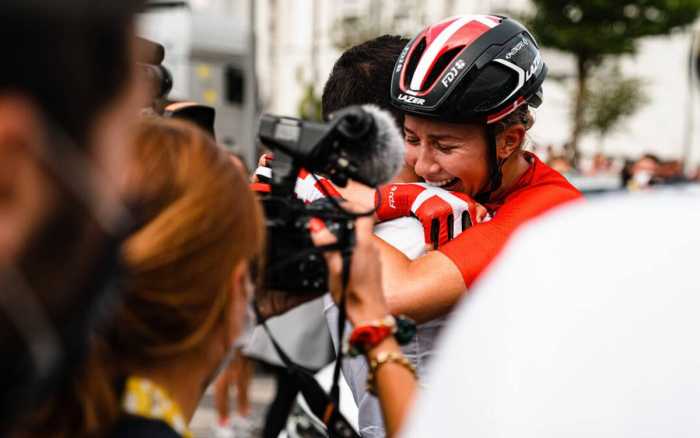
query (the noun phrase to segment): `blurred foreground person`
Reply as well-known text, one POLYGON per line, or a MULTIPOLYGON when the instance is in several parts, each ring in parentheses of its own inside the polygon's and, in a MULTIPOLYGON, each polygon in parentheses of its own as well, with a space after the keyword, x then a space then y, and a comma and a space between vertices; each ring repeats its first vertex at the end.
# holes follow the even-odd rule
POLYGON ((0 51, 4 59, 0 74, 0 246, 0 339, 3 360, 0 366, 0 435, 25 411, 68 378, 71 368, 81 363, 85 341, 91 322, 105 318, 114 297, 110 286, 116 272, 119 243, 130 227, 130 219, 124 204, 120 176, 124 174, 129 158, 127 140, 143 94, 133 79, 136 66, 132 38, 133 18, 142 1, 72 0, 53 2, 34 0, 3 0, 0 4, 0 51))
POLYGON ((524 228, 505 249, 501 258, 455 311, 428 379, 431 389, 418 399, 403 437, 495 437, 516 436, 525 438, 584 437, 700 437, 700 417, 696 409, 700 402, 700 351, 697 347, 697 334, 700 330, 700 287, 697 276, 697 249, 700 244, 700 193, 678 192, 617 196, 560 210, 524 228), (674 218, 673 228, 659 230, 658 213, 674 218))
POLYGON ((234 342, 245 323, 246 305, 253 291, 249 270, 263 249, 264 233, 261 210, 244 177, 231 163, 226 153, 204 132, 187 122, 173 120, 145 121, 135 139, 135 164, 128 174, 129 183, 140 188, 141 208, 146 223, 124 245, 123 254, 130 273, 123 299, 113 322, 94 339, 94 349, 79 380, 47 405, 34 429, 39 436, 191 437, 187 427, 203 393, 218 371, 227 365, 233 351, 234 342))

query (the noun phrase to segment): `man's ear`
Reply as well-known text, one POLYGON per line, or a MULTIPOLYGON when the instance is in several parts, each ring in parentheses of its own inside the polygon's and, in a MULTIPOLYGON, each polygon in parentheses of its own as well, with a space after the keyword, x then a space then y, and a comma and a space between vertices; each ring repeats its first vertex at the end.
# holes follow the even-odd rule
POLYGON ((516 124, 506 128, 497 138, 497 156, 499 160, 505 159, 511 156, 513 152, 514 152, 522 146, 525 138, 526 130, 524 126, 520 124, 516 124))
POLYGON ((21 95, 0 93, 0 263, 12 260, 17 254, 38 223, 41 223, 45 215, 52 207, 51 188, 39 156, 42 152, 43 130, 38 110, 31 100, 21 95))

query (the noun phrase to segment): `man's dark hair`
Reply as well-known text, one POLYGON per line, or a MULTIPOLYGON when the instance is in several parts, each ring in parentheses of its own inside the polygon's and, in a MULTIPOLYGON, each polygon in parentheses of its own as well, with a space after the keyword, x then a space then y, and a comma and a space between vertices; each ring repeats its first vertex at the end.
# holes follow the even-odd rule
POLYGON ((658 165, 663 163, 662 162, 661 160, 657 155, 650 153, 645 153, 639 160, 646 159, 653 161, 653 162, 658 165))
POLYGON ((129 41, 134 14, 142 7, 144 0, 66 0, 56 1, 34 0, 2 0, 0 7, 0 52, 4 58, 0 72, 0 92, 15 92, 28 97, 42 110, 47 118, 80 145, 86 145, 91 127, 97 114, 117 96, 128 80, 130 68, 129 41))
POLYGON ((399 36, 383 35, 353 47, 344 52, 336 62, 323 90, 322 101, 322 113, 326 121, 331 113, 351 105, 374 104, 383 109, 390 111, 400 126, 403 122, 403 114, 392 106, 390 102, 390 88, 393 68, 401 52, 409 40, 399 36))

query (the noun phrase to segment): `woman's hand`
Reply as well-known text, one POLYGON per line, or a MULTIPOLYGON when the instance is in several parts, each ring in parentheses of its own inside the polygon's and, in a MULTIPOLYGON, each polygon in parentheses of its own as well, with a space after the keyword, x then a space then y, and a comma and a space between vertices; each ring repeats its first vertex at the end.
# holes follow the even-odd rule
MULTIPOLYGON (((372 237, 374 221, 371 217, 358 218, 355 223, 356 233, 356 243, 352 256, 350 277, 346 292, 346 307, 348 319, 355 325, 385 317, 389 312, 382 289, 381 266, 378 249, 374 246, 372 237)), ((332 251, 324 254, 329 272, 329 288, 335 302, 339 303, 342 292, 342 257, 339 251, 332 251)), ((322 221, 315 219, 310 224, 311 236, 314 244, 318 246, 331 244, 336 242, 336 238, 325 226, 322 221)))
POLYGON ((255 171, 250 177, 250 182, 254 184, 257 183, 269 183, 270 175, 271 177, 270 161, 272 161, 275 156, 271 153, 266 153, 261 155, 258 161, 258 166, 255 171))
POLYGON ((469 196, 463 193, 443 190, 425 183, 412 183, 408 184, 391 184, 380 187, 376 192, 375 202, 377 219, 381 222, 402 217, 414 217, 420 221, 424 229, 425 244, 432 249, 437 249, 453 239, 472 226, 490 219, 487 209, 475 201, 469 196))

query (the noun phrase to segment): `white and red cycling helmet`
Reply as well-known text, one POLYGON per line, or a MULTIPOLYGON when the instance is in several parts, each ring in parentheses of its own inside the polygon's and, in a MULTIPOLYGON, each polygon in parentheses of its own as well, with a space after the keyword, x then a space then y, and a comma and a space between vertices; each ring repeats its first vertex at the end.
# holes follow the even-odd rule
POLYGON ((447 19, 426 28, 407 44, 397 61, 392 78, 391 91, 391 103, 404 112, 448 122, 482 122, 490 124, 502 119, 524 103, 537 108, 541 103, 541 87, 548 69, 542 60, 537 43, 528 30, 515 20, 495 15, 463 15, 447 19))
POLYGON ((444 20, 426 28, 410 41, 399 56, 394 69, 391 86, 391 101, 394 106, 408 114, 454 123, 483 123, 486 127, 486 135, 489 146, 488 162, 489 166, 489 184, 474 198, 481 203, 487 202, 491 194, 500 187, 502 180, 501 169, 504 161, 497 158, 495 124, 523 105, 537 108, 542 102, 542 85, 547 73, 547 68, 542 59, 537 43, 528 30, 516 21, 503 16, 489 15, 463 15, 444 20))

